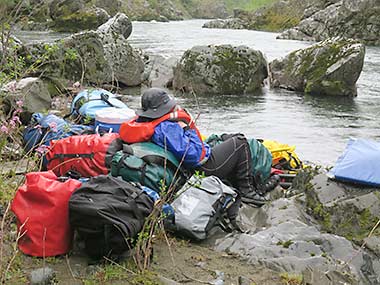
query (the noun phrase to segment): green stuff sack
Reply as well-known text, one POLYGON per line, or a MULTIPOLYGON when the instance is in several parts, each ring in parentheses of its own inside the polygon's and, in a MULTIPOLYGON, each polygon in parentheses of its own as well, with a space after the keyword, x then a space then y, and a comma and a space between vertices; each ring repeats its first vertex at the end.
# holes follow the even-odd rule
POLYGON ((172 186, 176 190, 178 189, 186 182, 187 174, 183 169, 179 167, 179 163, 172 153, 151 142, 142 142, 144 143, 124 144, 123 150, 116 153, 113 158, 111 168, 111 175, 115 177, 120 176, 124 181, 135 182, 159 192, 172 186))
MULTIPOLYGON (((247 139, 251 151, 252 165, 252 171, 253 177, 261 179, 260 183, 264 183, 269 177, 271 172, 272 162, 272 155, 270 151, 259 141, 253 138, 251 139, 247 139)), ((207 138, 205 142, 209 144, 212 147, 224 141, 221 136, 213 134, 207 138)))

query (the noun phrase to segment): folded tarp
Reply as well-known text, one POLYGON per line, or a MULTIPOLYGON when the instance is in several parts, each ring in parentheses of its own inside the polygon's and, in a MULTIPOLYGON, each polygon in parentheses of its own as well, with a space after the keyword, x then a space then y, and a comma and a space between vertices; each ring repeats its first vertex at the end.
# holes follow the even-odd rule
POLYGON ((329 172, 334 176, 336 180, 357 183, 374 186, 380 186, 380 143, 371 140, 359 139, 350 139, 343 154, 338 159, 334 168, 329 172))

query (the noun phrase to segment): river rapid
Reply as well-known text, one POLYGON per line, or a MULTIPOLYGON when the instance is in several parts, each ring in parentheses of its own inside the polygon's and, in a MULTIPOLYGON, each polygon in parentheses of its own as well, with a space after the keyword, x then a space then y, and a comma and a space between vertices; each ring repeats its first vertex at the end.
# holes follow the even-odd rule
MULTIPOLYGON (((232 95, 206 96, 198 93, 196 98, 176 95, 182 105, 198 117, 198 124, 201 131, 204 135, 241 132, 248 137, 270 139, 296 146, 296 152, 301 159, 326 166, 333 166, 344 150, 349 138, 362 138, 379 140, 380 136, 380 47, 367 47, 365 61, 362 73, 358 82, 358 96, 354 98, 324 97, 307 96, 303 94, 281 90, 272 90, 265 86, 259 94, 245 95, 232 95)), ((196 45, 221 44, 244 45, 263 52, 268 61, 284 56, 294 50, 306 47, 313 43, 306 42, 283 40, 276 40, 277 33, 242 30, 202 29, 205 20, 189 20, 185 21, 163 23, 153 22, 133 22, 133 32, 128 40, 133 47, 140 48, 151 54, 159 54, 165 57, 175 56, 179 58, 184 51, 196 45)), ((139 104, 139 96, 129 96, 130 107, 137 108, 139 104)), ((32 41, 36 39, 36 35, 25 33, 18 36, 23 40, 32 41)), ((48 36, 44 35, 45 41, 48 36)))

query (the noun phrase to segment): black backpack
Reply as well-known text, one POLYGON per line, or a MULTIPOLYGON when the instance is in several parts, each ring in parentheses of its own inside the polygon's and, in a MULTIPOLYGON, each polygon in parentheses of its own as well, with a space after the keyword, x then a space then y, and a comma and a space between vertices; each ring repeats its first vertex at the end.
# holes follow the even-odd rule
POLYGON ((132 248, 139 232, 142 230, 145 219, 153 210, 154 202, 141 188, 133 184, 114 177, 101 175, 92 178, 73 193, 69 202, 69 216, 70 224, 84 241, 85 245, 85 252, 93 259, 98 260, 105 256, 109 258, 116 259, 126 251, 132 248))

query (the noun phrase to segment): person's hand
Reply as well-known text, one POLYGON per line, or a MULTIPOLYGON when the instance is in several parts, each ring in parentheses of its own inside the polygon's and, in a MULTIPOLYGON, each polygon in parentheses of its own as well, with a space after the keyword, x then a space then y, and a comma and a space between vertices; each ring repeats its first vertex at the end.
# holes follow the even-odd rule
POLYGON ((179 124, 181 128, 186 128, 188 126, 185 122, 181 121, 178 121, 178 125, 179 124))

